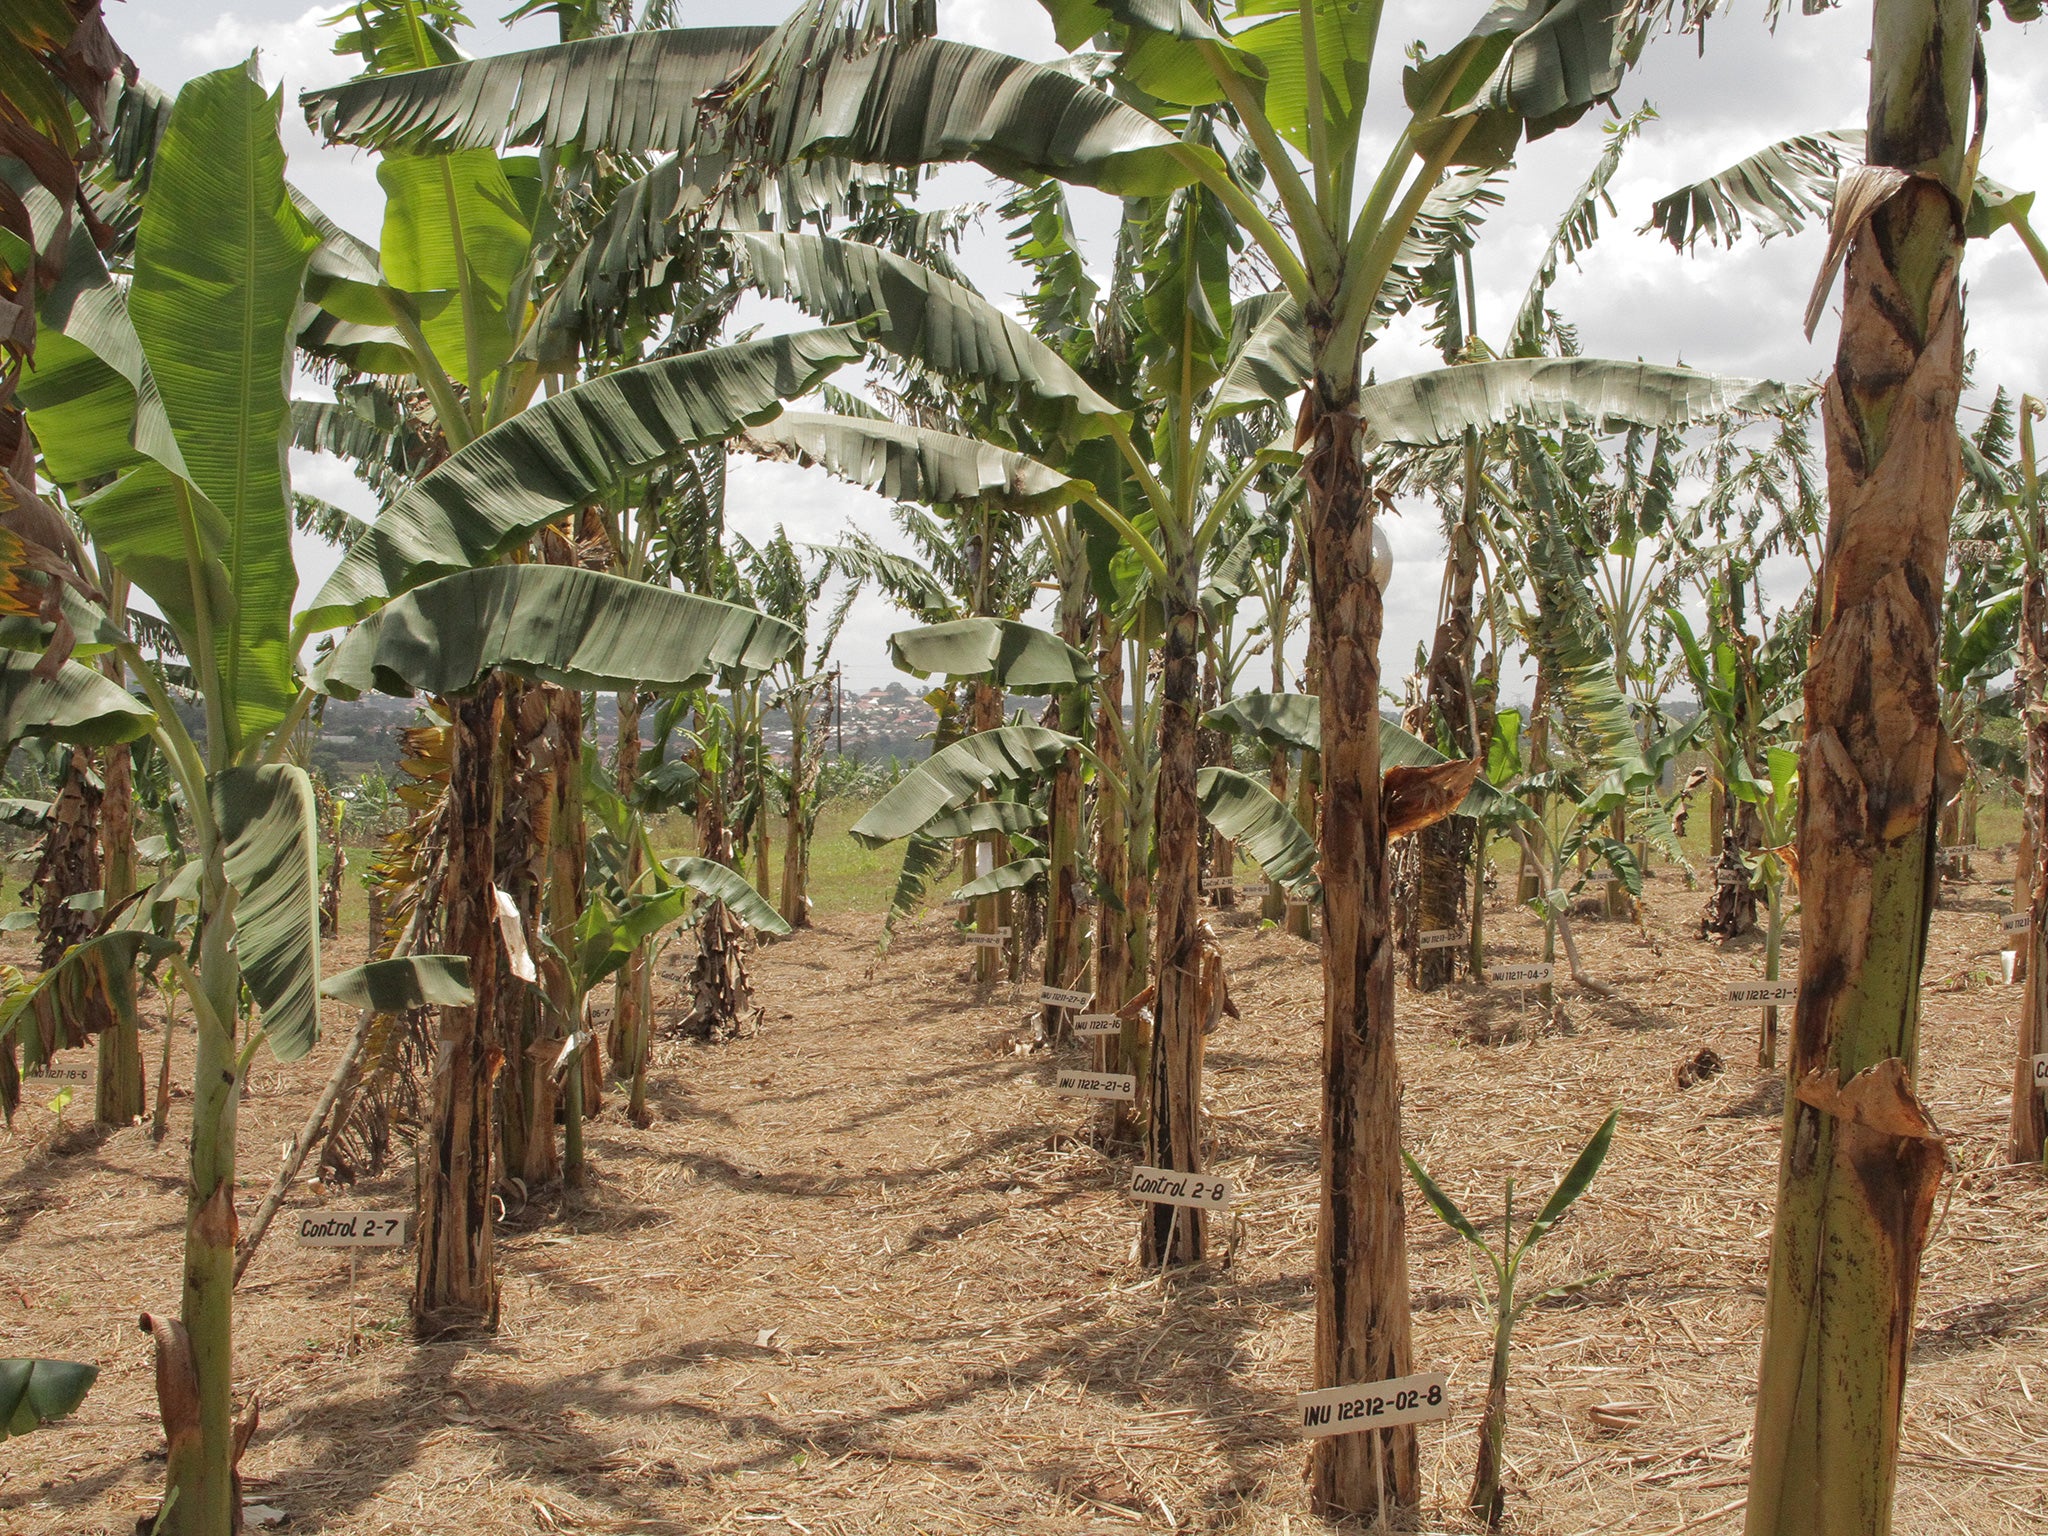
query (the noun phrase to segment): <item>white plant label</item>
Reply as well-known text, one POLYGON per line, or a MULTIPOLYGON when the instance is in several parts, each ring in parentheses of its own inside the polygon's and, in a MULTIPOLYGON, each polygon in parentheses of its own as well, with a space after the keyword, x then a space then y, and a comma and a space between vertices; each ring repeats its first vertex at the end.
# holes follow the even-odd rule
POLYGON ((1739 871, 1724 869, 1717 869, 1715 876, 1715 882, 1718 887, 1736 887, 1744 884, 1744 875, 1739 871))
POLYGON ((1270 883, 1265 881, 1240 881, 1236 887, 1240 896, 1262 898, 1267 895, 1270 888, 1270 883))
POLYGON ((1065 1008, 1085 1008, 1092 1000, 1093 992, 1083 989, 1065 989, 1041 985, 1038 991, 1038 1000, 1042 1004, 1065 1008))
POLYGON ((1055 1091, 1062 1095, 1117 1100, 1135 1100, 1137 1079, 1131 1074, 1105 1073, 1062 1069, 1057 1076, 1055 1091))
POLYGON ((310 1247, 396 1247, 405 1243, 410 1214, 393 1212, 352 1212, 332 1214, 306 1214, 299 1219, 298 1243, 310 1247))
POLYGON ((2029 932, 2032 926, 2031 912, 2008 913, 2002 920, 2001 925, 2003 931, 2008 934, 2023 934, 2029 932))
POLYGON ((967 946, 972 948, 1001 949, 1006 942, 1008 936, 1007 929, 992 933, 969 933, 964 936, 967 946))
POLYGON ((1554 963, 1533 963, 1495 966, 1487 969, 1486 978, 1489 983, 1508 983, 1551 982, 1554 972, 1554 963))
POLYGON ((94 1070, 88 1067, 70 1066, 46 1066, 23 1074, 21 1080, 24 1086, 43 1083, 63 1085, 90 1083, 94 1078, 94 1070))
POLYGON ((1420 949, 1427 950, 1449 948, 1453 947, 1458 943, 1460 936, 1456 930, 1426 930, 1419 932, 1417 942, 1420 949))
POLYGON ((2048 1052, 2032 1056, 2032 1078, 2034 1086, 2037 1090, 2048 1091, 2048 1052))
POLYGON ((1219 876, 1207 876, 1202 879, 1202 888, 1206 891, 1213 891, 1235 886, 1235 881, 1231 877, 1219 876))
POLYGON ((1773 1004, 1796 1000, 1798 993, 1797 979, 1782 979, 1776 982, 1734 985, 1728 989, 1728 1002, 1740 1004, 1773 1004))
POLYGON ((1430 1373, 1299 1394, 1296 1401, 1303 1435, 1314 1438, 1445 1418, 1451 1413, 1446 1374, 1430 1373))
POLYGON ((1940 853, 1945 858, 1976 854, 1980 852, 1979 844, 1960 844, 1958 845, 1948 845, 1941 848, 1940 853))
POLYGON ((1141 1165, 1133 1168, 1127 1192, 1132 1198, 1154 1203, 1214 1210, 1228 1209, 1234 1192, 1231 1180, 1212 1174, 1165 1169, 1141 1165))
POLYGON ((1073 1031, 1077 1036, 1086 1037, 1115 1035, 1121 1032, 1121 1022, 1115 1013, 1081 1013, 1072 1020, 1073 1031))

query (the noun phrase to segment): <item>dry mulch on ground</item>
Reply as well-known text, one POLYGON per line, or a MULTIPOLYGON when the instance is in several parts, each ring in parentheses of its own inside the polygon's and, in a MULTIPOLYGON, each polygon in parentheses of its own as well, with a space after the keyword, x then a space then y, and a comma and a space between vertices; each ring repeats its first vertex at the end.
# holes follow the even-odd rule
MULTIPOLYGON (((1135 1208, 1116 1192, 1134 1148, 1098 1145, 1099 1110, 1050 1093, 1053 1058, 1015 1053, 1031 1010, 1021 991, 975 1003, 968 955, 937 913, 874 961, 874 919, 837 919, 755 957, 761 1034, 722 1046, 663 1044, 646 1133, 610 1109, 592 1125, 593 1188, 580 1208, 545 1199, 511 1211, 499 1234, 504 1326, 493 1341, 416 1347, 405 1332, 411 1254, 365 1257, 352 1286, 345 1256, 295 1247, 280 1222, 239 1293, 238 1381, 263 1401, 263 1428, 245 1463, 249 1494, 303 1532, 851 1533, 856 1532, 1309 1531, 1291 1398, 1309 1383, 1320 977, 1311 945, 1219 915, 1240 1009, 1208 1045, 1214 1163, 1242 1182, 1241 1215, 1215 1222, 1208 1266, 1161 1277, 1134 1266, 1135 1208)), ((1782 1088, 1753 1064, 1757 1013, 1718 1000, 1761 967, 1753 940, 1719 948, 1691 936, 1702 896, 1655 879, 1646 924, 1583 923, 1587 968, 1617 996, 1567 1000, 1557 1025, 1510 989, 1399 995, 1407 1144, 1475 1218, 1497 1224, 1503 1179, 1517 1178, 1522 1220, 1612 1105, 1624 1109, 1612 1156, 1592 1191, 1538 1253, 1524 1289, 1606 1276, 1527 1317, 1517 1336, 1508 1446, 1510 1529, 1553 1536, 1733 1533, 1741 1518, 1782 1088), (1727 1069, 1681 1089, 1674 1071, 1705 1048, 1727 1069)), ((2001 897, 1973 882, 1935 917, 1923 1035, 1923 1095, 1949 1136, 1953 1165, 1927 1257, 1908 1399, 1897 1528, 1902 1532, 2033 1533, 2048 1517, 2048 1184, 2001 1164, 2019 989, 1995 986, 2001 897)), ((125 1533, 154 1502, 163 1468, 140 1312, 176 1309, 187 1100, 175 1104, 170 1139, 75 1130, 29 1106, 0 1152, 0 1348, 99 1361, 102 1379, 73 1421, 9 1444, 0 1464, 0 1532, 125 1533)), ((1430 1530, 1459 1531, 1490 1337, 1463 1251, 1411 1194, 1408 1216, 1419 1367, 1449 1370, 1457 1412, 1422 1429, 1430 1530)), ((347 1025, 338 1014, 309 1062, 261 1066, 242 1114, 245 1219, 324 1078, 347 1025)), ((410 1202, 410 1163, 350 1191, 299 1190, 291 1207, 398 1208, 410 1202)), ((1488 914, 1496 958, 1535 958, 1534 925, 1505 908, 1488 914)))

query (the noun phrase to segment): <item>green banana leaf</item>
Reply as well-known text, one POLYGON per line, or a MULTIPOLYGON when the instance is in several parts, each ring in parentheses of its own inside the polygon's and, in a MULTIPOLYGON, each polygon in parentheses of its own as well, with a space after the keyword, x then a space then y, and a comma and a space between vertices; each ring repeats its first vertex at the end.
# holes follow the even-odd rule
POLYGON ((1365 389, 1358 407, 1372 441, 1409 446, 1428 446, 1456 441, 1466 431, 1510 423, 1551 425, 1578 424, 1613 431, 1629 425, 1673 431, 1717 416, 1790 410, 1802 404, 1811 392, 1770 381, 1726 378, 1683 368, 1592 358, 1518 358, 1466 364, 1425 372, 1365 389))
POLYGON ((464 572, 416 587, 357 625, 312 671, 310 683, 318 691, 350 700, 373 690, 406 697, 416 692, 454 695, 470 688, 493 667, 579 689, 679 692, 727 675, 758 676, 780 661, 802 639, 795 627, 751 609, 575 567, 517 564, 464 572))
POLYGON ((1283 291, 1249 298, 1238 305, 1233 319, 1249 326, 1244 338, 1225 368, 1212 399, 1211 414, 1225 415, 1285 401, 1303 388, 1313 369, 1309 340, 1296 302, 1283 291))
MULTIPOLYGON (((389 286, 408 294, 447 294, 454 298, 421 320, 420 330, 439 363, 455 379, 477 388, 510 358, 516 323, 506 315, 507 299, 530 263, 531 234, 498 155, 487 148, 439 153, 388 153, 378 162, 377 179, 385 195, 384 220, 379 242, 382 269, 389 286)), ((390 323, 389 311, 363 317, 378 325, 390 323)))
POLYGON ((696 446, 719 441, 776 416, 783 401, 806 394, 834 370, 866 355, 856 329, 839 327, 780 335, 673 357, 600 375, 537 403, 468 444, 402 494, 355 544, 298 622, 301 634, 352 622, 420 583, 487 564, 569 510, 584 505, 628 478, 696 446))
MULTIPOLYGON (((137 235, 128 310, 192 484, 222 525, 219 539, 202 543, 203 558, 219 572, 232 601, 212 607, 210 623, 228 723, 237 745, 280 723, 297 693, 289 617, 297 586, 286 457, 290 426, 287 380, 302 280, 318 239, 286 193, 277 99, 264 91, 251 62, 197 77, 181 88, 155 158, 137 235)), ((184 542, 186 519, 172 514, 143 540, 151 554, 184 542)), ((164 611, 192 601, 189 574, 179 582, 164 611)), ((122 549, 102 547, 125 570, 122 549)))
POLYGON ((1202 813, 1216 829, 1253 858, 1268 877, 1298 895, 1314 896, 1320 889, 1315 873, 1318 856, 1315 844, 1290 811, 1260 781, 1230 769, 1211 767, 1198 770, 1195 788, 1202 813))
POLYGON ((1065 752, 1077 744, 1075 738, 1035 726, 1019 725, 978 733, 938 751, 883 795, 850 829, 852 836, 865 847, 878 847, 920 831, 937 815, 954 810, 994 783, 1030 778, 1049 770, 1065 752))
POLYGON ((320 995, 358 1008, 393 1015, 428 1006, 465 1007, 475 1003, 466 957, 434 954, 409 956, 372 962, 328 976, 320 988, 320 995))
POLYGON ((1058 636, 1021 622, 985 617, 974 617, 892 633, 888 640, 893 665, 916 676, 983 679, 1007 691, 1040 696, 1087 685, 1096 676, 1092 661, 1058 636))
POLYGON ((96 669, 69 660, 47 681, 34 676, 39 657, 29 652, 0 649, 0 752, 27 736, 93 746, 132 741, 146 734, 156 721, 152 711, 96 669))
POLYGON ((1042 856, 1015 860, 971 881, 951 894, 949 901, 966 902, 1020 889, 1045 876, 1051 862, 1042 856))
MULTIPOLYGON (((1074 73, 939 39, 886 38, 861 51, 819 48, 786 90, 770 90, 746 136, 768 169, 825 156, 864 164, 910 166, 970 159, 1014 180, 1043 174, 1132 196, 1161 194, 1190 180, 1173 135, 1074 73)), ((644 31, 352 82, 301 97, 308 119, 332 141, 421 149, 530 144, 627 154, 715 147, 702 141, 702 99, 744 69, 776 32, 751 27, 644 31)))
POLYGON ((896 925, 917 907, 940 874, 951 868, 955 858, 950 839, 921 831, 911 835, 906 843, 903 860, 885 919, 883 935, 877 946, 877 954, 886 954, 893 938, 896 925))
POLYGON ((234 911, 237 956, 243 978, 256 1002, 271 1049, 280 1060, 290 1061, 306 1055, 318 1038, 320 977, 318 825, 316 800, 309 777, 294 764, 232 768, 211 777, 208 791, 225 849, 226 876, 238 895, 234 911))
POLYGON ((985 499, 1011 506, 1057 507, 1075 499, 1086 486, 1025 455, 957 434, 856 417, 792 411, 747 432, 735 445, 758 456, 820 466, 839 477, 898 501, 955 504, 985 499))
POLYGON ((997 800, 973 803, 934 818, 926 823, 918 835, 944 842, 996 832, 1013 835, 1029 831, 1045 823, 1046 816, 1043 810, 1029 802, 997 800))
POLYGON ((791 927, 739 872, 715 861, 694 857, 680 857, 662 861, 662 869, 672 878, 695 893, 723 904, 743 923, 757 931, 777 936, 788 936, 791 927))
POLYGON ((1520 1240, 1518 1254, 1530 1248, 1544 1236, 1589 1187, 1609 1152, 1620 1112, 1617 1108, 1609 1114, 1587 1143, 1520 1240))
POLYGON ((1316 751, 1321 750, 1320 700, 1316 695, 1255 691, 1237 695, 1220 707, 1205 714, 1202 724, 1209 729, 1254 736, 1270 748, 1316 751))
POLYGON ((93 1364, 39 1358, 0 1358, 0 1441, 23 1434, 75 1412, 96 1380, 99 1368, 93 1364))
POLYGON ((1128 416, 1095 391, 1057 352, 979 293, 920 264, 875 246, 812 233, 743 233, 731 238, 754 285, 769 296, 787 299, 822 321, 839 325, 873 317, 873 336, 883 347, 907 361, 948 378, 1013 389, 1031 401, 1052 408, 1055 435, 1086 436, 1100 430, 1103 419, 1128 424, 1128 416))
POLYGON ((381 148, 452 149, 531 144, 635 154, 692 146, 699 128, 699 99, 743 65, 774 32, 767 26, 611 33, 557 46, 369 77, 300 95, 309 123, 329 140, 381 148))
POLYGON ((1553 0, 1549 3, 1508 3, 1489 6, 1466 39, 1439 55, 1422 59, 1402 71, 1407 106, 1418 112, 1440 97, 1440 115, 1416 136, 1424 150, 1433 148, 1451 120, 1477 117, 1450 161, 1456 165, 1499 165, 1508 162, 1525 130, 1532 140, 1569 124, 1617 89, 1633 49, 1633 29, 1622 26, 1624 7, 1613 0, 1553 0))

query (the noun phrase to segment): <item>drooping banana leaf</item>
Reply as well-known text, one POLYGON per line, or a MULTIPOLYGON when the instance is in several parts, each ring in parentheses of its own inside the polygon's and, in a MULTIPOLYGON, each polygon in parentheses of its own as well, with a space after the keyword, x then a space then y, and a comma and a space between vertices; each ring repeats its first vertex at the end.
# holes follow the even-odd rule
POLYGON ((783 401, 807 393, 835 369, 866 354, 854 327, 838 327, 780 335, 659 360, 597 376, 534 405, 464 447, 398 497, 347 555, 298 623, 302 633, 348 623, 421 582, 488 563, 567 511, 586 503, 627 478, 699 445, 722 440, 776 416, 783 401))
POLYGON ((851 835, 866 847, 877 847, 919 831, 936 816, 955 809, 992 784, 1028 778, 1047 771, 1076 742, 1074 738, 1036 726, 1020 725, 974 734, 939 751, 894 786, 852 826, 851 835))
POLYGON ((1746 221, 1760 243, 1797 232, 1831 210, 1837 181, 1846 166, 1862 163, 1864 135, 1861 129, 1798 135, 1773 143, 1699 182, 1663 196, 1653 204, 1649 224, 1678 250, 1687 250, 1703 237, 1711 244, 1732 246, 1742 235, 1746 221))
POLYGON ((1315 844, 1290 811, 1260 781, 1230 769, 1211 767, 1197 771, 1196 790, 1202 813, 1217 830, 1253 858, 1268 877, 1297 894, 1312 897, 1321 889, 1314 872, 1318 857, 1315 844))
POLYGON ((312 671, 310 682, 319 691, 350 700, 374 689, 404 697, 419 691, 450 695, 468 689, 493 667, 575 688, 610 691, 630 687, 668 693, 701 686, 723 675, 757 676, 776 664, 801 638, 795 627, 751 609, 569 566, 515 565, 463 572, 414 588, 358 625, 312 671))
MULTIPOLYGON (((318 239, 286 194, 277 99, 265 92, 252 62, 198 77, 181 88, 157 152, 137 235, 128 309, 192 485, 222 524, 220 540, 202 546, 202 560, 219 571, 232 600, 213 611, 211 623, 225 716, 239 743, 281 722, 296 692, 289 616, 297 586, 285 457, 291 421, 286 385, 302 279, 318 239)), ((144 540, 151 552, 182 543, 200 521, 180 507, 144 540)), ((190 573, 173 585, 190 599, 190 573)), ((125 570, 122 549, 104 549, 125 570)), ((138 573, 138 585, 163 600, 138 573)))
POLYGON ((428 954, 375 961, 334 974, 321 984, 320 995, 360 1009, 395 1015, 427 1006, 464 1007, 474 1004, 466 956, 428 954))
POLYGON ((1589 357, 1512 359, 1456 365, 1403 378, 1364 390, 1358 408, 1373 441, 1421 447, 1455 441, 1466 431, 1510 423, 1529 425, 1586 425, 1609 431, 1632 425, 1673 431, 1713 417, 1790 410, 1803 402, 1809 392, 1766 380, 1732 379, 1681 368, 1589 357))
POLYGON ((75 1412, 97 1378, 99 1368, 93 1364, 41 1358, 0 1358, 0 1441, 26 1433, 75 1412))
POLYGON ((39 657, 29 652, 0 649, 0 749, 7 749, 26 736, 93 746, 132 741, 146 734, 156 720, 152 711, 96 669, 67 660, 54 678, 46 681, 34 676, 39 657))
POLYGON ((1497 4, 1486 9, 1466 40, 1403 71, 1404 94, 1410 108, 1418 112, 1440 98, 1442 115, 1419 135, 1418 142, 1431 147, 1452 120, 1477 117, 1451 160, 1458 165, 1502 164, 1510 157, 1524 132, 1531 141, 1572 123, 1596 102, 1608 99, 1619 86, 1633 48, 1633 29, 1621 24, 1625 7, 1612 0, 1555 0, 1549 4, 1497 4))
POLYGON ((786 936, 792 931, 789 925, 738 871, 714 861, 695 857, 680 857, 662 861, 661 867, 669 876, 697 894, 720 902, 751 929, 777 936, 786 936))
POLYGON ((878 953, 886 954, 898 923, 915 909, 939 875, 952 866, 954 855, 950 834, 942 836, 920 831, 911 835, 906 842, 903 860, 885 919, 883 935, 878 945, 878 953))
POLYGON ((1044 876, 1050 867, 1050 861, 1042 856, 1015 860, 969 882, 951 894, 949 901, 966 902, 1021 889, 1044 876))
POLYGON ((1303 388, 1313 369, 1308 336, 1295 300, 1281 292, 1250 297, 1238 305, 1232 319, 1248 329, 1227 365, 1212 398, 1211 413, 1223 415, 1282 402, 1303 388))
POLYGON ((1272 748, 1321 751, 1320 698, 1310 694, 1253 691, 1237 695, 1220 707, 1207 713, 1202 722, 1205 727, 1230 733, 1251 735, 1272 748))
POLYGON ((899 501, 952 504, 986 499, 1014 506, 1057 507, 1073 500, 1084 489, 1078 482, 1025 455, 957 434, 864 418, 791 411, 748 431, 735 445, 758 456, 820 466, 839 477, 899 501))
POLYGON ((1026 801, 997 800, 974 803, 936 817, 925 824, 918 835, 945 842, 997 832, 1012 835, 1032 830, 1046 822, 1045 811, 1026 801))
POLYGON ((256 1001, 269 1044, 279 1060, 297 1060, 318 1040, 320 975, 318 828, 317 808, 310 778, 294 764, 233 768, 212 776, 208 790, 225 848, 226 875, 237 894, 235 913, 236 950, 243 978, 256 1001))
POLYGON ((895 355, 953 380, 1005 387, 1053 411, 1051 425, 1079 437, 1100 429, 1096 419, 1129 419, 1096 391, 1051 347, 974 290, 877 246, 811 233, 744 233, 731 238, 755 286, 771 296, 788 299, 823 322, 845 325, 872 316, 875 340, 895 355))
POLYGON ((539 49, 366 78, 300 95, 309 123, 331 141, 377 147, 454 149, 533 144, 559 148, 573 141, 589 152, 642 153, 679 149, 694 142, 701 114, 699 99, 740 67, 773 32, 770 27, 752 26, 610 34, 539 49))
POLYGON ((1096 676, 1092 661, 1058 636, 1021 622, 985 617, 974 617, 892 633, 888 640, 893 665, 922 678, 938 675, 953 679, 984 679, 1008 692, 1038 695, 1060 692, 1087 684, 1096 676))

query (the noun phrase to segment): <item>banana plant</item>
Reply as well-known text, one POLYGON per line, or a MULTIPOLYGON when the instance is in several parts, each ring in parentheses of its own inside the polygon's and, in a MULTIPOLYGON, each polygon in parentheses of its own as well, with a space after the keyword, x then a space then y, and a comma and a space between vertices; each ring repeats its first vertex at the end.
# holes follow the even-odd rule
POLYGON ((1486 1262, 1492 1278, 1491 1292, 1481 1289, 1493 1315, 1494 1333, 1487 1394, 1471 1491, 1467 1503, 1472 1515, 1490 1529, 1498 1529, 1504 1511, 1500 1476, 1505 1430, 1513 1327, 1533 1305, 1565 1297, 1606 1277, 1602 1275, 1584 1278, 1524 1298, 1516 1295, 1521 1268, 1533 1249, 1588 1189, 1608 1155, 1619 1116, 1616 1109, 1595 1132, 1517 1242, 1513 1230, 1514 1178, 1506 1179, 1500 1242, 1498 1252, 1405 1148, 1402 1157, 1412 1177, 1435 1215, 1486 1262))

